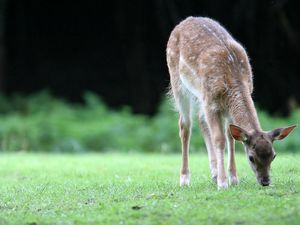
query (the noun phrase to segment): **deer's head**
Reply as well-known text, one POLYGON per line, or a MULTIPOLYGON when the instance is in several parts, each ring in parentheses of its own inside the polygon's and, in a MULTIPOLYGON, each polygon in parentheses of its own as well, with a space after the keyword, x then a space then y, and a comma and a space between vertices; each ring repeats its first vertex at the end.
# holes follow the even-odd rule
POLYGON ((270 168, 272 161, 276 158, 276 153, 272 145, 275 140, 279 140, 283 139, 288 136, 288 134, 297 126, 295 125, 284 128, 278 128, 268 132, 261 132, 255 131, 257 132, 250 133, 239 127, 235 125, 229 125, 229 127, 231 134, 234 139, 243 143, 248 160, 250 165, 256 176, 257 180, 260 185, 267 186, 271 183, 270 174, 270 168))

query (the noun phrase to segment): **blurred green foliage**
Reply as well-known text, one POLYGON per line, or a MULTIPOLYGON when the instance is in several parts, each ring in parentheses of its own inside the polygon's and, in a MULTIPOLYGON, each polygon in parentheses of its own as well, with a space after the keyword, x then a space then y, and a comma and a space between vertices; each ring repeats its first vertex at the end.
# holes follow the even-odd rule
MULTIPOLYGON (((26 97, 15 96, 7 97, 0 96, 0 147, 1 151, 40 151, 59 152, 116 151, 127 152, 131 151, 154 152, 180 152, 180 143, 177 124, 178 116, 169 102, 164 98, 156 116, 150 118, 143 115, 136 115, 132 114, 129 108, 125 107, 117 111, 112 110, 107 107, 96 94, 86 93, 84 97, 86 103, 82 104, 73 104, 67 103, 50 95, 46 90, 42 92, 26 97)), ((264 112, 259 111, 259 117, 264 129, 269 130, 273 128, 285 126, 297 123, 300 118, 300 111, 296 110, 290 118, 272 118, 264 112)), ((287 139, 275 144, 277 151, 285 151, 300 152, 300 131, 298 127, 287 139)), ((197 120, 194 120, 193 133, 190 151, 205 151, 204 144, 197 125, 197 120)), ((237 146, 240 152, 242 148, 239 143, 237 146)))

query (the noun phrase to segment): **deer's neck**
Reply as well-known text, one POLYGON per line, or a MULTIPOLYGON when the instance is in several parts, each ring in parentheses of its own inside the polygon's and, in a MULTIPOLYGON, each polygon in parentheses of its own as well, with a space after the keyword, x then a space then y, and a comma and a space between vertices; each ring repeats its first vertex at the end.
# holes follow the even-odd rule
POLYGON ((261 131, 261 127, 258 118, 256 110, 252 99, 248 89, 246 88, 239 88, 233 90, 228 100, 229 108, 229 113, 232 123, 233 123, 239 126, 248 131, 261 131))

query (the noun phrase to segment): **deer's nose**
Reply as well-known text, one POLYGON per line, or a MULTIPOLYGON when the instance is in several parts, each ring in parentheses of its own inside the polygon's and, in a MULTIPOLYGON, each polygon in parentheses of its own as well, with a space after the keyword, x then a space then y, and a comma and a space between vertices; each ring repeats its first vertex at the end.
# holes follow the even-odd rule
POLYGON ((261 185, 264 186, 269 186, 270 182, 269 178, 267 177, 263 177, 261 180, 261 185))

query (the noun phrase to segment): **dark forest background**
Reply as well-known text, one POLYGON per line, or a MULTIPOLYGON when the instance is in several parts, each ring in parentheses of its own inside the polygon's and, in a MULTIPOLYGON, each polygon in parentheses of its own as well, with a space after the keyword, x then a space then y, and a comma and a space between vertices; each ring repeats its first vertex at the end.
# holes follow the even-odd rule
POLYGON ((29 94, 46 88, 54 95, 76 102, 81 101, 84 92, 91 91, 100 95, 109 106, 118 108, 123 105, 130 105, 135 113, 154 114, 168 86, 168 75, 165 57, 165 49, 168 37, 173 27, 187 16, 207 16, 215 19, 225 26, 236 39, 244 45, 250 57, 254 73, 255 90, 254 99, 262 107, 272 113, 287 115, 300 99, 300 78, 299 73, 300 45, 300 11, 297 1, 283 0, 262 1, 258 0, 237 0, 233 1, 215 0, 159 0, 145 1, 139 0, 125 1, 118 0, 104 1, 76 1, 0 0, 0 88, 2 93, 9 95, 16 93, 29 94))

